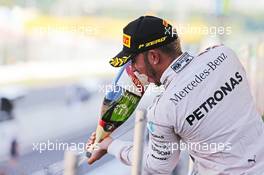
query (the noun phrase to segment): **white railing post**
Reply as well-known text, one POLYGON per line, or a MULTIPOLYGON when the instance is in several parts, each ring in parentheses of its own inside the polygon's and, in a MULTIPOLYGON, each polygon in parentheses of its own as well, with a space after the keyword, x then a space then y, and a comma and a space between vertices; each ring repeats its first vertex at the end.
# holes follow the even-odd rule
POLYGON ((78 167, 78 161, 79 157, 75 152, 67 150, 66 152, 65 150, 64 157, 64 175, 77 175, 78 167))
POLYGON ((136 111, 135 120, 134 140, 133 152, 132 169, 132 175, 141 175, 142 171, 142 162, 144 146, 145 128, 147 119, 146 118, 146 110, 142 109, 140 109, 136 111))

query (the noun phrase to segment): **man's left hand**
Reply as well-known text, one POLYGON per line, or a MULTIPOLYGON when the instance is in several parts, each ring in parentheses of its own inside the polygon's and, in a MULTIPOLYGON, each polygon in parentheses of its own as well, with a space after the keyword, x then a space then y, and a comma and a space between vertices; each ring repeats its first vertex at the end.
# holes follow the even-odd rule
MULTIPOLYGON (((102 157, 107 153, 108 146, 112 143, 113 140, 110 136, 106 138, 99 143, 98 144, 96 147, 93 151, 91 157, 87 160, 89 161, 87 161, 89 165, 93 164, 94 162, 98 160, 102 157)), ((95 139, 95 136, 91 136, 88 142, 89 144, 93 144, 95 139)))

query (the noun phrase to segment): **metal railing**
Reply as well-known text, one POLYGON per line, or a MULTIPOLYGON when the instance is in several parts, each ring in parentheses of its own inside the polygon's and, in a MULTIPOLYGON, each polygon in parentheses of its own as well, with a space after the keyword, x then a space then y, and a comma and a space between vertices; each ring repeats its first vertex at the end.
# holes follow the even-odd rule
MULTIPOLYGON (((133 154, 133 158, 131 172, 132 175, 141 175, 142 173, 142 162, 144 146, 145 131, 146 121, 147 121, 146 116, 146 110, 144 109, 140 109, 136 111, 135 120, 134 141, 133 154)), ((66 175, 78 175, 78 169, 80 164, 85 158, 81 156, 79 154, 72 151, 66 151, 64 155, 64 164, 63 169, 64 167, 63 174, 66 175)), ((59 172, 62 173, 62 171, 59 172)))

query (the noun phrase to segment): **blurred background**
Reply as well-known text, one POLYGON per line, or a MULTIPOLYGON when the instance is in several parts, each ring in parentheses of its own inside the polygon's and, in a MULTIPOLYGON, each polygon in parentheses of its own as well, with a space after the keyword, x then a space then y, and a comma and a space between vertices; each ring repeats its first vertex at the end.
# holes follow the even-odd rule
MULTIPOLYGON (((222 43, 234 49, 247 71, 253 95, 259 111, 263 114, 264 110, 264 1, 254 0, 205 0, 201 1, 179 0, 81 0, 0 0, 0 117, 0 174, 62 174, 63 151, 45 151, 41 153, 33 149, 36 143, 49 141, 73 143, 85 142, 95 128, 99 114, 101 102, 104 94, 102 87, 110 83, 117 70, 112 68, 108 63, 109 58, 113 57, 122 47, 122 28, 130 21, 142 15, 155 15, 168 20, 176 27, 184 49, 196 55, 201 51, 210 46, 222 43)), ((91 174, 96 175, 96 173, 89 173, 113 159, 109 156, 89 168, 84 162, 80 169, 80 174, 91 174)))

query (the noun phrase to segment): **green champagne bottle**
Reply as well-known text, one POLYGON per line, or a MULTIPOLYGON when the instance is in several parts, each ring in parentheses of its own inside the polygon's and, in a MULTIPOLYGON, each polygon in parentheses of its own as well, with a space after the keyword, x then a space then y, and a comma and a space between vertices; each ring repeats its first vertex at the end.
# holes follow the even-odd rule
MULTIPOLYGON (((149 83, 146 76, 136 73, 132 71, 131 63, 129 62, 124 65, 118 73, 114 80, 110 89, 106 94, 104 98, 101 110, 101 117, 99 120, 98 125, 96 131, 96 138, 94 144, 98 143, 112 132, 126 121, 131 115, 133 113, 145 92, 149 83)), ((93 148, 92 146, 88 148, 87 157, 90 157, 93 148)))

